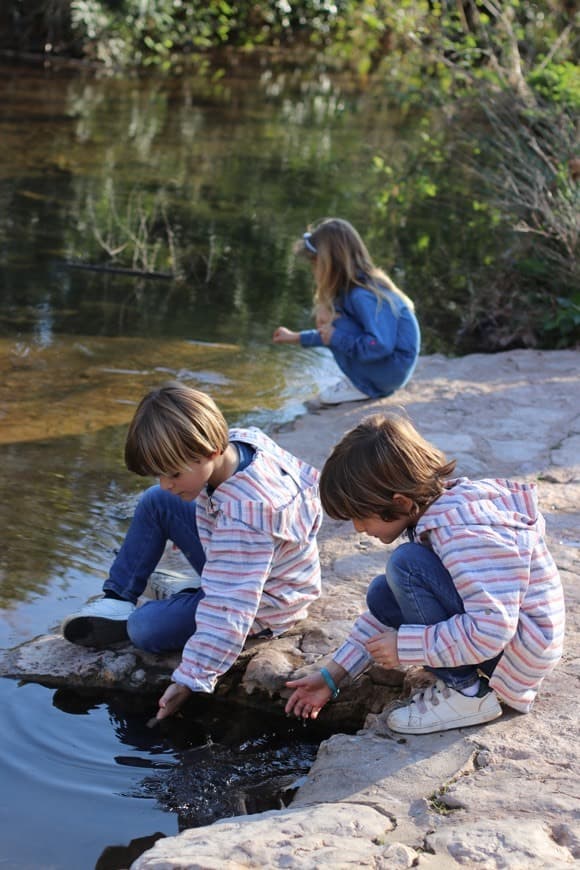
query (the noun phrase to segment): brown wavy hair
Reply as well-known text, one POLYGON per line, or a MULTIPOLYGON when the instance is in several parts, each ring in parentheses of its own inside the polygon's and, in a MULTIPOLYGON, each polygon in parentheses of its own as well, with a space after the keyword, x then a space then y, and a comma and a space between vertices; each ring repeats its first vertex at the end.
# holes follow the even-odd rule
POLYGON ((344 520, 363 519, 375 514, 387 522, 403 516, 393 497, 396 493, 409 497, 414 504, 408 516, 418 516, 443 493, 445 480, 454 472, 456 461, 447 459, 444 453, 423 438, 408 420, 394 416, 372 415, 348 432, 334 448, 323 467, 320 482, 320 494, 324 509, 331 518, 344 520))
POLYGON ((228 425, 222 413, 210 396, 174 380, 152 390, 143 397, 130 424, 125 445, 125 463, 129 470, 142 476, 163 476, 179 472, 187 468, 193 459, 210 456, 215 452, 222 453, 228 445, 229 437, 228 425))

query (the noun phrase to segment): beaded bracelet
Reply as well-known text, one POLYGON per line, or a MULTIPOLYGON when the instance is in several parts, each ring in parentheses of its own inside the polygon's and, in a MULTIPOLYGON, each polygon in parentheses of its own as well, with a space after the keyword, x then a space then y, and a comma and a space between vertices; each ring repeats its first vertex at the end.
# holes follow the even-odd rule
POLYGON ((340 693, 340 690, 337 686, 334 680, 329 672, 326 668, 321 668, 321 674, 324 680, 329 688, 332 692, 332 698, 336 699, 340 693))

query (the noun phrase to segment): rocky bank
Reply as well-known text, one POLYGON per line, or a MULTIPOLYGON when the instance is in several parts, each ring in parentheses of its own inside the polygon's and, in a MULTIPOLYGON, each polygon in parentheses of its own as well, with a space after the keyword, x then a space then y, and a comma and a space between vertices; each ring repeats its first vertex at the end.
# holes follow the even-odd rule
MULTIPOLYGON (((132 870, 167 870, 171 868, 343 868, 453 867, 502 868, 556 868, 574 866, 580 859, 580 804, 578 730, 580 663, 580 351, 537 352, 528 350, 450 359, 439 355, 423 357, 411 384, 391 398, 324 409, 313 408, 289 430, 277 433, 277 441, 319 467, 340 436, 369 413, 394 410, 407 414, 422 434, 458 461, 457 473, 473 477, 500 476, 539 481, 541 507, 547 519, 548 542, 559 566, 567 596, 567 640, 564 659, 545 684, 531 714, 524 716, 506 709, 502 718, 486 725, 438 734, 404 738, 388 730, 382 708, 425 679, 421 670, 402 672, 373 668, 321 714, 337 731, 358 726, 357 734, 337 733, 323 743, 308 777, 288 809, 232 818, 160 840, 132 864, 132 870)), ((388 547, 356 534, 350 524, 325 520, 320 537, 325 592, 306 621, 281 640, 251 644, 217 690, 229 702, 282 710, 285 679, 302 669, 317 665, 339 645, 362 606, 368 581, 384 568, 388 547)), ((0 663, 0 674, 56 686, 110 687, 141 691, 165 686, 175 659, 148 656, 128 647, 100 654, 77 649, 52 634, 8 652, 0 663)))

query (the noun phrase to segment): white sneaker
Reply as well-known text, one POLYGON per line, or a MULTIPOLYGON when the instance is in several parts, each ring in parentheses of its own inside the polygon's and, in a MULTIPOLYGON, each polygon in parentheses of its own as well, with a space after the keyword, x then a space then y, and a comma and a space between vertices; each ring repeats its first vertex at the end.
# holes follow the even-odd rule
POLYGON ((440 679, 435 684, 415 695, 407 705, 394 709, 387 718, 387 724, 393 731, 409 734, 423 734, 480 724, 497 718, 502 715, 502 710, 494 691, 489 691, 482 695, 470 697, 448 687, 440 679))
POLYGON ((69 642, 79 645, 96 649, 105 649, 114 644, 128 641, 127 628, 127 619, 136 607, 130 602, 110 598, 100 597, 86 604, 78 613, 70 615, 63 621, 62 628, 63 635, 69 642))
POLYGON ((349 402, 368 400, 370 397, 356 388, 348 378, 344 377, 337 382, 321 391, 317 397, 322 404, 333 405, 349 402))

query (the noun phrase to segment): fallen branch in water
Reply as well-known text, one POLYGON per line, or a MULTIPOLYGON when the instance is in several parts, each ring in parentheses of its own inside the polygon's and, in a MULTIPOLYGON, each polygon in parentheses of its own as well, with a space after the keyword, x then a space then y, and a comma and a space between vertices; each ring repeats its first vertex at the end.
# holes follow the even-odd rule
POLYGON ((173 272, 166 272, 150 271, 106 265, 77 263, 72 261, 64 261, 64 265, 68 268, 125 275, 153 279, 161 279, 172 280, 176 277, 173 272))

